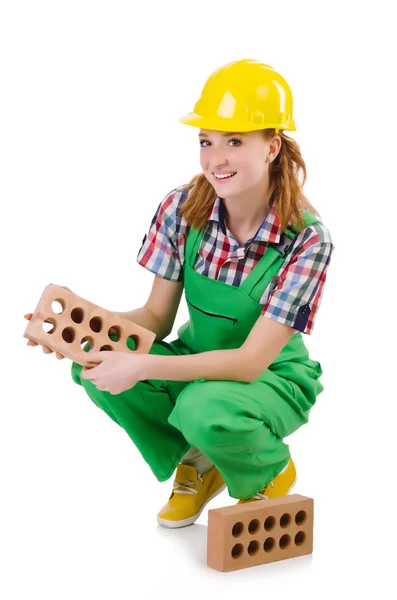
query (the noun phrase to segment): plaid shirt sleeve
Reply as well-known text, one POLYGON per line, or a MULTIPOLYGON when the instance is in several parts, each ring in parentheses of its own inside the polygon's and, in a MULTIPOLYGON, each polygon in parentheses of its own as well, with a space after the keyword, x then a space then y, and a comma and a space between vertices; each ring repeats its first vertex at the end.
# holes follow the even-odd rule
POLYGON ((136 259, 139 264, 155 274, 165 279, 177 282, 183 280, 183 270, 182 266, 184 251, 184 244, 186 236, 186 222, 184 218, 177 215, 177 210, 187 196, 180 188, 176 188, 168 193, 160 203, 152 219, 148 232, 144 237, 136 259))
POLYGON ((327 271, 334 248, 329 232, 323 224, 314 224, 310 229, 309 237, 298 242, 296 252, 292 251, 292 257, 285 267, 277 277, 277 283, 267 298, 261 314, 288 325, 300 332, 311 335, 313 329, 314 321, 322 300, 327 271))

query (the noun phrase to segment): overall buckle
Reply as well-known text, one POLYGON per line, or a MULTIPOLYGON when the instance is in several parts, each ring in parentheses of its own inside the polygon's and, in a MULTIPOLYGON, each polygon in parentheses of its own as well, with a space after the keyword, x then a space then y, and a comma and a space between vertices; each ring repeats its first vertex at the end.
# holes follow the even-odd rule
POLYGON ((289 237, 287 234, 283 233, 281 235, 281 240, 277 243, 270 243, 269 245, 279 252, 281 257, 285 257, 293 245, 297 236, 300 233, 291 227, 288 228, 295 234, 293 238, 289 237))

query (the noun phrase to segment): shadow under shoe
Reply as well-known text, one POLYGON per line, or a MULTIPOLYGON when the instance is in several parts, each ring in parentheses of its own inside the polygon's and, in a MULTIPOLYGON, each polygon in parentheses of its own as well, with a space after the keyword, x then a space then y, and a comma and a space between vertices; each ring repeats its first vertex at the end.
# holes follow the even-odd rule
POLYGON ((296 483, 296 469, 291 457, 289 462, 286 466, 274 479, 274 480, 252 497, 247 499, 239 500, 237 504, 266 499, 274 498, 288 495, 296 483))
POLYGON ((201 475, 197 471, 195 467, 187 464, 179 464, 176 471, 175 479, 173 485, 173 490, 167 503, 158 513, 157 518, 159 525, 169 528, 175 528, 188 526, 196 521, 204 508, 209 502, 227 487, 221 475, 214 464, 211 470, 201 475))

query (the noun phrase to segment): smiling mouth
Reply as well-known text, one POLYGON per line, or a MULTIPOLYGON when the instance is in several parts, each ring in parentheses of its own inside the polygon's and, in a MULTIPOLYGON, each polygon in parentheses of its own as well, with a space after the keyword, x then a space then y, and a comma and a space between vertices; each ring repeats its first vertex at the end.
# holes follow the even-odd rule
POLYGON ((236 174, 238 174, 235 172, 231 174, 226 174, 221 176, 217 176, 217 174, 213 173, 214 176, 216 180, 224 180, 232 178, 236 174))

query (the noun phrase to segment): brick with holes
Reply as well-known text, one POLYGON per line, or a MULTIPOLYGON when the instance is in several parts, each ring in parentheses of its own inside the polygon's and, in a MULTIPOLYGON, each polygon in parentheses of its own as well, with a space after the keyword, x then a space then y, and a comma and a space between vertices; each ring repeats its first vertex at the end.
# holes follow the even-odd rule
MULTIPOLYGON (((75 352, 80 352, 87 341, 90 346, 90 351, 110 350, 127 352, 148 353, 155 339, 156 334, 125 318, 98 306, 62 287, 51 283, 44 290, 35 310, 23 335, 27 339, 48 347, 55 352, 59 352, 67 358, 74 360, 75 352)), ((87 367, 95 366, 89 359, 89 351, 86 361, 78 361, 82 366, 87 367)))
POLYGON ((313 522, 314 504, 313 499, 301 495, 295 494, 278 498, 259 500, 211 510, 208 511, 207 554, 207 565, 212 568, 223 572, 231 571, 313 553, 313 522))

